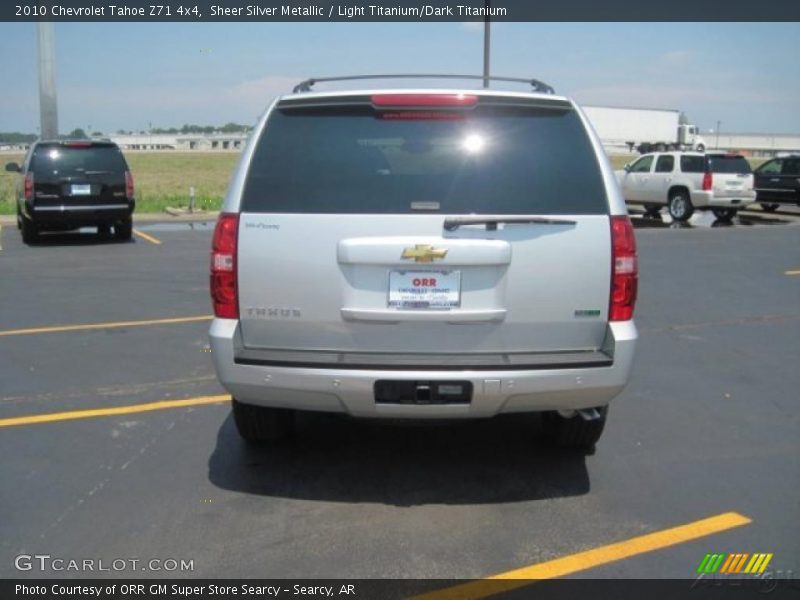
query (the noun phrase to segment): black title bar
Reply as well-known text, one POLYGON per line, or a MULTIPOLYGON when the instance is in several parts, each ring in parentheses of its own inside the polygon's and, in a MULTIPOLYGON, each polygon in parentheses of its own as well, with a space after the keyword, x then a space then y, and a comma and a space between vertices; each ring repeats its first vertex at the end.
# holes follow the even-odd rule
POLYGON ((800 3, 796 0, 775 0, 768 8, 751 0, 674 0, 664 3, 634 3, 629 0, 569 0, 558 2, 530 0, 362 0, 219 0, 215 2, 196 0, 12 0, 0 3, 0 21, 17 22, 27 21, 178 22, 395 22, 457 22, 490 20, 501 22, 591 21, 674 21, 685 22, 708 21, 800 21, 800 3))

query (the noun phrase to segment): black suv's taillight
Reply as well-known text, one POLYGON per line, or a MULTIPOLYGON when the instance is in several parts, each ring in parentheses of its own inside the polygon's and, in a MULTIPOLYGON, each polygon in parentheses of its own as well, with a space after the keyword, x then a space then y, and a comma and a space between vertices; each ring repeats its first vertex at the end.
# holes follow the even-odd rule
POLYGON ((134 197, 134 181, 132 175, 129 171, 125 171, 126 198, 133 199, 134 197))
POLYGON ((24 196, 27 201, 31 201, 34 196, 34 180, 32 172, 28 172, 25 177, 24 182, 24 196))

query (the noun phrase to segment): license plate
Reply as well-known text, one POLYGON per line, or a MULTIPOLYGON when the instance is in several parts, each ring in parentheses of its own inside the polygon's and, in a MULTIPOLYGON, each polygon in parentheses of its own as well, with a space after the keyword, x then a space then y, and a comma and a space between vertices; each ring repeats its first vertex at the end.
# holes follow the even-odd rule
POLYGON ((71 195, 91 195, 91 188, 90 184, 72 184, 71 187, 71 195))
POLYGON ((460 306, 460 271, 390 271, 389 282, 388 307, 402 309, 424 309, 447 310, 460 306))

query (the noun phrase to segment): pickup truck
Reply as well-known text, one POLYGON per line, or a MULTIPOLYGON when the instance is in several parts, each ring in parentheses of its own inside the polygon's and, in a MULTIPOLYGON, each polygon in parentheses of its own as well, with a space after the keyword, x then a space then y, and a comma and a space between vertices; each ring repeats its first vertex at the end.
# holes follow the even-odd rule
POLYGON ((648 214, 657 214, 665 204, 670 215, 675 221, 687 221, 696 209, 711 210, 718 220, 731 220, 739 210, 755 202, 754 177, 748 161, 741 155, 731 153, 657 152, 644 155, 632 163, 625 165, 624 169, 615 173, 626 202, 643 204, 648 214))

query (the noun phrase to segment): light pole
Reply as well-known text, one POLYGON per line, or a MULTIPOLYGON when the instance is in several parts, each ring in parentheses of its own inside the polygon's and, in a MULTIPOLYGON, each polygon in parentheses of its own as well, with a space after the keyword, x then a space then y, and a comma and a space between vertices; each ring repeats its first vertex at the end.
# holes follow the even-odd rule
POLYGON ((716 136, 715 149, 719 149, 719 136, 721 121, 718 120, 716 123, 716 136))
POLYGON ((50 22, 38 22, 39 88, 41 139, 56 139, 58 135, 58 126, 57 103, 55 75, 55 43, 54 24, 50 22))
POLYGON ((486 12, 484 26, 483 71, 483 89, 489 89, 490 65, 490 19, 489 15, 490 11, 490 0, 485 0, 485 4, 486 12))

